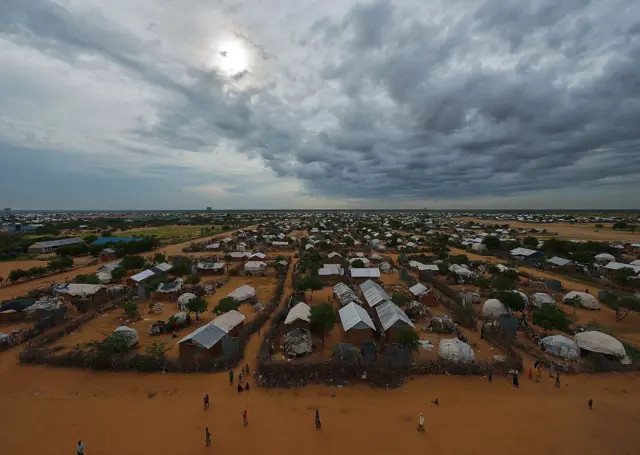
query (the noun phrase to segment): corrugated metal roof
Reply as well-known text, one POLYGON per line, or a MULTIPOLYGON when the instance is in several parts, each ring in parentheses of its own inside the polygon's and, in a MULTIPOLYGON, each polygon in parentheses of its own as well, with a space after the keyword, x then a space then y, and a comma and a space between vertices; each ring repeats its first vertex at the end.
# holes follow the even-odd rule
POLYGON ((380 278, 380 270, 377 268, 350 268, 350 273, 353 278, 380 278))
POLYGON ((288 313, 284 323, 287 325, 292 323, 298 320, 303 320, 310 323, 310 306, 303 302, 300 302, 290 309, 289 313, 288 313))
POLYGON ((376 310, 382 326, 385 332, 390 328, 394 326, 399 327, 408 327, 415 328, 414 325, 405 313, 397 306, 393 303, 388 301, 378 306, 377 305, 376 310))
POLYGON ((374 307, 384 301, 390 301, 391 298, 384 290, 380 285, 370 280, 368 280, 361 284, 360 287, 363 293, 365 299, 370 307, 374 307))
POLYGON ((70 238, 68 239, 63 239, 48 241, 44 241, 33 244, 31 247, 39 246, 43 248, 49 248, 63 246, 85 243, 83 239, 79 238, 70 238))
POLYGON ((217 317, 213 322, 214 324, 223 330, 228 333, 234 328, 245 320, 245 316, 236 310, 232 310, 217 317))
POLYGON ((155 269, 162 272, 166 272, 172 269, 174 267, 166 262, 164 262, 159 264, 158 264, 153 267, 155 269))
POLYGON ((414 296, 418 296, 429 292, 429 289, 421 283, 417 283, 417 284, 409 288, 409 290, 414 296))
POLYGON ((99 238, 93 242, 93 245, 101 245, 109 243, 125 243, 137 241, 141 240, 141 238, 135 237, 101 237, 99 238))
POLYGON ((510 254, 514 256, 523 256, 527 257, 538 253, 538 251, 520 247, 510 250, 510 254))
POLYGON ((210 349, 222 339, 228 333, 216 325, 215 320, 197 329, 180 340, 178 344, 188 341, 190 341, 201 346, 206 349, 210 349))
POLYGON ((243 285, 230 293, 226 296, 234 299, 238 301, 242 301, 252 297, 256 295, 256 292, 254 288, 248 285, 243 285))
POLYGON ((341 268, 336 264, 336 267, 328 267, 326 266, 318 270, 318 275, 321 276, 342 276, 344 273, 343 269, 341 268))
POLYGON ((147 269, 131 277, 132 280, 136 282, 140 282, 145 280, 155 275, 155 274, 152 270, 148 269, 147 269))
POLYGON ((84 284, 69 283, 69 284, 54 287, 54 292, 76 296, 87 296, 92 295, 101 290, 106 288, 102 285, 84 284))
POLYGON ((368 314, 365 309, 353 302, 352 302, 339 310, 339 315, 344 331, 347 331, 353 329, 369 328, 375 330, 375 326, 371 318, 368 314))
POLYGON ((216 263, 208 262, 202 263, 204 262, 200 262, 197 264, 197 268, 203 270, 219 270, 224 268, 226 264, 225 262, 216 263))
POLYGON ((634 271, 635 274, 640 273, 640 266, 637 266, 629 264, 612 261, 605 265, 604 268, 612 270, 617 270, 626 268, 630 269, 634 271))
POLYGON ((550 259, 546 262, 556 265, 561 266, 567 265, 573 263, 571 262, 573 261, 555 256, 550 259))

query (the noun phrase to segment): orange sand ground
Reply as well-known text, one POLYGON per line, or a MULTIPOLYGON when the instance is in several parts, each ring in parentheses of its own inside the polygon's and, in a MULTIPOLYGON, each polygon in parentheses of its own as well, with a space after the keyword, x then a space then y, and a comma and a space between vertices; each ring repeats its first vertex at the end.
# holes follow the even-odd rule
MULTIPOLYGON (((635 454, 640 440, 637 430, 640 419, 640 374, 563 376, 561 389, 556 389, 547 377, 537 386, 521 376, 521 389, 513 389, 508 378, 495 377, 492 385, 483 378, 433 376, 410 378, 405 386, 397 390, 375 390, 363 383, 341 388, 311 386, 294 390, 265 390, 255 387, 240 395, 229 386, 227 373, 181 375, 165 374, 105 373, 15 365, 16 348, 0 354, 0 402, 6 417, 0 426, 0 453, 12 455, 29 452, 54 455, 72 453, 79 438, 85 442, 87 455, 192 454, 220 453, 311 454, 393 453, 518 454, 564 453, 571 454, 635 454), (313 418, 316 407, 320 410, 323 427, 319 432, 314 428, 313 418), (424 412, 426 433, 415 431, 419 412, 424 412), (207 425, 212 433, 212 447, 204 448, 204 429, 207 425), (211 410, 202 411, 202 399, 206 392, 211 396, 211 410), (241 414, 246 408, 250 425, 243 428, 241 414), (588 398, 594 399, 594 410, 590 412, 587 405, 588 398), (440 402, 439 408, 429 402, 437 397, 440 402)), ((253 335, 244 356, 254 369, 261 338, 253 335)))
MULTIPOLYGON (((596 232, 595 223, 590 224, 550 223, 539 224, 537 223, 526 223, 509 220, 500 221, 492 220, 483 220, 475 218, 463 217, 455 218, 456 221, 467 221, 492 225, 496 225, 509 224, 510 228, 521 229, 519 228, 530 229, 543 228, 550 234, 557 233, 558 235, 553 237, 560 239, 569 240, 619 241, 624 242, 640 243, 640 232, 618 231, 612 229, 612 223, 602 223, 605 227, 596 232)), ((545 236, 542 234, 531 234, 537 237, 545 236)))

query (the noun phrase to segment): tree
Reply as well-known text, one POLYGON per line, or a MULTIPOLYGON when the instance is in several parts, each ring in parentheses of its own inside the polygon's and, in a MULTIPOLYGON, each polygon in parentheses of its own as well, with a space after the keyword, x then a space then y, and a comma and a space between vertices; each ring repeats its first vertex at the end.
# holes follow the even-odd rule
POLYGON ((605 227, 604 226, 603 224, 595 224, 595 228, 597 229, 601 229, 605 227))
POLYGON ((509 308, 513 311, 523 311, 525 307, 525 302, 523 297, 517 292, 504 291, 499 294, 499 299, 505 306, 509 308))
POLYGON ((69 269, 73 267, 73 259, 70 257, 63 257, 57 258, 52 260, 48 262, 48 268, 53 271, 61 271, 69 269))
POLYGON ((310 322, 312 330, 320 332, 322 336, 322 341, 324 346, 324 337, 333 327, 336 321, 336 315, 332 305, 326 303, 325 303, 311 307, 310 322))
POLYGON ((322 290, 325 284, 316 276, 312 275, 308 275, 297 281, 295 287, 296 291, 301 292, 305 292, 310 289, 311 293, 311 298, 314 290, 322 290))
POLYGON ((523 243, 524 247, 532 249, 536 249, 538 244, 538 241, 536 237, 529 236, 524 239, 523 238, 523 243))
POLYGON ((612 228, 615 230, 619 229, 623 230, 628 228, 628 225, 626 221, 622 220, 613 224, 612 228))
POLYGON ((104 249, 104 245, 95 244, 97 245, 91 244, 88 249, 89 253, 92 257, 98 257, 103 249, 104 249))
POLYGON ((200 275, 196 273, 191 273, 193 274, 188 275, 186 281, 187 284, 198 284, 201 280, 201 279, 200 275))
POLYGON ((131 270, 135 270, 142 269, 146 262, 145 258, 141 256, 137 255, 126 255, 121 259, 120 266, 128 271, 131 270))
POLYGON ((97 276, 93 275, 85 274, 79 274, 75 277, 74 281, 77 283, 86 284, 100 284, 100 282, 97 276))
POLYGON ((402 347, 411 351, 417 351, 419 347, 419 336, 415 330, 407 328, 398 330, 397 335, 397 341, 402 347))
POLYGON ((231 255, 227 254, 224 257, 225 261, 227 262, 231 262, 233 258, 232 257, 231 255))
POLYGON ((629 228, 630 232, 633 234, 637 228, 637 226, 635 225, 631 225, 629 228))
POLYGON ((475 280, 474 285, 481 289, 483 291, 491 288, 491 283, 489 279, 482 277, 480 277, 475 280))
POLYGON ((13 283, 14 283, 22 279, 26 278, 27 274, 26 270, 20 269, 16 269, 9 272, 8 279, 13 283))
POLYGON ((4 281, 4 277, 0 276, 0 285, 1 287, 4 281))
POLYGON ((396 304, 398 306, 402 306, 406 305, 409 301, 409 298, 403 294, 402 293, 394 292, 392 295, 392 302, 396 304))
POLYGON ((138 307, 138 303, 134 301, 130 301, 123 304, 123 309, 126 314, 131 318, 135 319, 139 319, 140 315, 138 307))
POLYGON ((183 259, 174 264, 172 269, 170 272, 172 275, 181 276, 189 274, 191 270, 191 264, 190 260, 186 259, 183 259))
POLYGON ((449 261, 453 264, 457 264, 459 265, 464 264, 468 265, 469 264, 469 260, 467 256, 465 255, 454 255, 449 258, 449 261))
POLYGON ((96 235, 92 234, 82 237, 84 238, 82 239, 86 242, 85 243, 89 245, 96 241, 98 238, 96 235))
POLYGON ((354 244, 354 239, 352 237, 348 237, 348 236, 343 238, 343 242, 348 246, 353 246, 354 244))
POLYGON ((489 251, 490 250, 494 251, 500 249, 500 241, 498 237, 492 236, 486 236, 483 240, 483 242, 489 251))
POLYGON ((364 262, 360 259, 357 259, 352 262, 351 262, 350 266, 353 268, 364 268, 365 266, 364 262))
POLYGON ((111 230, 105 230, 101 232, 101 237, 112 237, 112 233, 113 234, 111 230))
POLYGON ((172 348, 164 341, 158 340, 154 340, 151 344, 146 346, 144 351, 146 355, 152 358, 157 362, 158 366, 163 365, 167 354, 172 348))
POLYGON ((154 256, 154 262, 157 263, 161 263, 166 261, 166 258, 164 254, 160 253, 156 253, 154 256))
POLYGON ((216 306, 214 307, 213 311, 218 315, 225 313, 232 310, 237 310, 240 304, 232 298, 227 297, 220 300, 216 306))
POLYGON ((186 305, 187 309, 190 313, 193 312, 196 314, 196 320, 199 321, 200 314, 206 312, 208 308, 208 302, 203 298, 196 298, 190 300, 186 305))
POLYGON ((628 285, 631 278, 635 276, 634 270, 630 268, 624 267, 626 268, 620 268, 615 271, 613 277, 613 281, 620 285, 624 287, 628 285))
POLYGON ((510 290, 515 289, 515 282, 504 275, 501 274, 493 278, 492 283, 492 287, 499 291, 510 290))
POLYGON ((120 266, 116 268, 111 272, 112 279, 117 282, 123 279, 126 275, 126 270, 122 267, 120 266))
POLYGON ((630 296, 626 296, 622 298, 611 303, 610 306, 616 313, 616 322, 619 322, 625 318, 633 311, 640 312, 640 299, 630 296))

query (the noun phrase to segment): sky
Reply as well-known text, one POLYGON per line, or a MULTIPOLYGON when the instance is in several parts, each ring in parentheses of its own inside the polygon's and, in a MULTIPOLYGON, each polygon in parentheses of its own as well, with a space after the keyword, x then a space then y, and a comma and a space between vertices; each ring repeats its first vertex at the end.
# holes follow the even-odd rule
POLYGON ((234 1, 222 0, 0 0, 0 206, 18 209, 205 209, 364 209, 373 208, 486 209, 640 208, 640 3, 636 0, 398 0, 394 1, 306 0, 234 1))

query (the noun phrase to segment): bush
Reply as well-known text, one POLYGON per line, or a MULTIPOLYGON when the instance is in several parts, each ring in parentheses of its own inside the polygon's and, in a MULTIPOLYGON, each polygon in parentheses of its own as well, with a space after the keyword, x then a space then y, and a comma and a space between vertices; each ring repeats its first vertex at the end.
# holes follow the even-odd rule
POLYGON ((225 313, 232 310, 237 310, 240 305, 237 301, 229 297, 227 297, 220 300, 216 306, 215 306, 213 311, 218 315, 225 313))
POLYGON ((208 302, 203 298, 196 298, 189 301, 186 305, 188 311, 196 313, 196 315, 206 312, 208 306, 208 302))
POLYGON ((453 255, 455 256, 451 256, 449 260, 452 264, 456 264, 460 265, 464 264, 467 265, 469 264, 469 260, 467 256, 465 255, 453 255))
POLYGON ((74 281, 77 283, 88 284, 100 284, 100 282, 97 276, 93 275, 83 274, 79 274, 75 277, 74 281))
POLYGON ((125 269, 121 267, 116 267, 111 273, 112 279, 116 281, 119 281, 123 279, 126 275, 126 271, 125 269))
POLYGON ((481 289, 482 290, 487 290, 491 288, 491 281, 483 277, 480 277, 475 280, 474 285, 481 289))
POLYGON ((233 276, 235 277, 240 275, 240 269, 236 268, 233 268, 228 271, 229 276, 233 276))
POLYGON ((131 318, 132 318, 136 319, 140 317, 140 314, 138 308, 138 304, 134 301, 130 301, 123 304, 123 309, 126 314, 131 318))
POLYGON ((126 270, 135 270, 142 269, 146 262, 145 258, 141 256, 137 255, 126 255, 121 259, 120 266, 126 270))
POLYGON ((193 273, 187 276, 186 283, 189 284, 198 284, 201 280, 201 279, 200 275, 196 273, 193 273))
POLYGON ((419 337, 416 331, 411 329, 402 329, 397 331, 397 341, 403 348, 415 351, 417 351, 419 347, 419 337))
POLYGON ((535 308, 532 313, 533 315, 533 323, 547 330, 557 329, 568 333, 570 322, 565 313, 561 310, 555 307, 546 305, 539 308, 535 308))
POLYGON ((349 265, 353 268, 364 268, 365 266, 364 262, 360 259, 358 259, 354 261, 349 265))
POLYGON ((499 293, 499 299, 502 303, 513 311, 523 311, 525 307, 525 302, 523 298, 519 293, 515 292, 504 291, 499 293))
POLYGON ((406 305, 409 301, 410 300, 408 297, 401 293, 394 292, 392 295, 392 301, 398 306, 402 306, 406 305))
POLYGON ((112 237, 113 234, 111 230, 105 230, 101 232, 101 237, 112 237))
POLYGON ((492 287, 499 291, 502 291, 515 289, 515 282, 511 279, 501 274, 497 276, 492 280, 492 287))
POLYGON ((69 269, 73 267, 73 259, 70 257, 60 257, 48 262, 48 268, 53 271, 63 271, 69 269))

